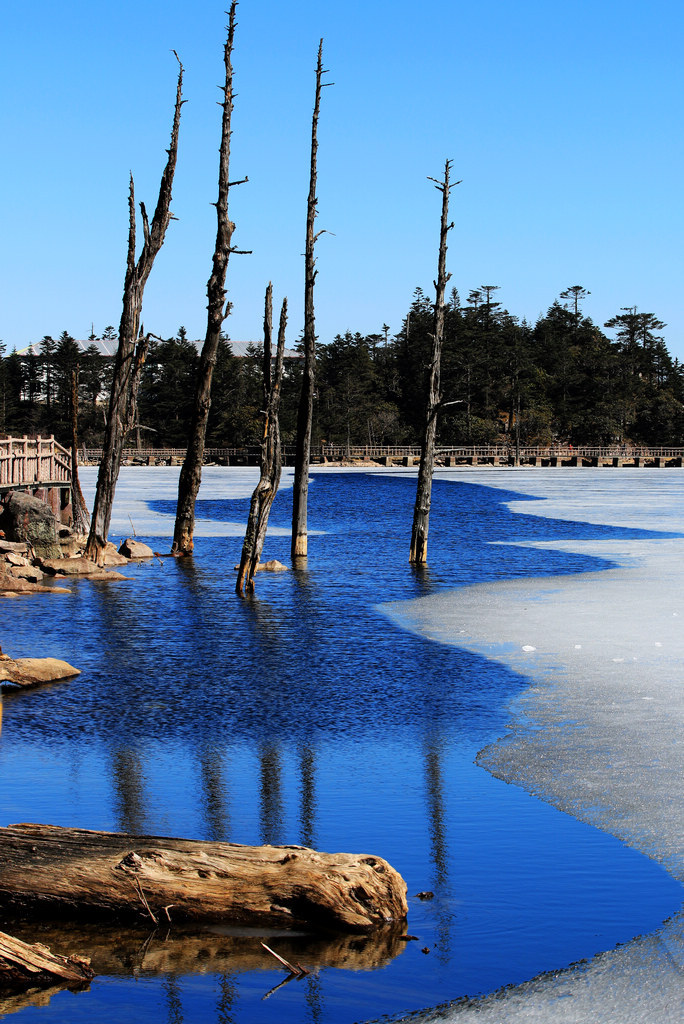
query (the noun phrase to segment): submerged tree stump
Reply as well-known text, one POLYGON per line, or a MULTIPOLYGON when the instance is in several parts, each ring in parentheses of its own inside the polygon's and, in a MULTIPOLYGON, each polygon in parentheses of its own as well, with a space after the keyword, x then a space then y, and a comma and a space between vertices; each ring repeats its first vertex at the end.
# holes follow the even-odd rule
POLYGON ((30 945, 0 931, 0 992, 14 991, 29 987, 50 986, 56 983, 63 983, 70 987, 79 987, 90 981, 94 976, 89 959, 79 956, 64 957, 52 953, 48 947, 38 943, 30 945))
POLYGON ((311 925, 319 928, 363 933, 407 917, 406 886, 400 875, 383 859, 365 855, 320 853, 301 846, 254 846, 110 833, 25 823, 0 829, 0 907, 15 912, 57 913, 61 916, 146 917, 160 923, 222 919, 260 925, 311 925))

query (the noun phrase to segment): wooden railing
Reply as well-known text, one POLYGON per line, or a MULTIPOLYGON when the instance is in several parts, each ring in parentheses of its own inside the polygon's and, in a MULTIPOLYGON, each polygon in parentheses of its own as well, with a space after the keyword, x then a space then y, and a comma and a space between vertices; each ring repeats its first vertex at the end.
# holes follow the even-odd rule
POLYGON ((14 486, 23 487, 36 485, 53 486, 60 484, 69 485, 71 481, 71 456, 69 451, 61 446, 52 436, 48 438, 31 438, 25 436, 21 438, 0 438, 0 488, 8 489, 14 486))
MULTIPOLYGON (((616 459, 621 460, 668 460, 684 458, 684 447, 662 446, 636 446, 615 444, 606 446, 586 446, 576 447, 568 445, 522 446, 516 451, 515 445, 438 446, 435 453, 438 459, 450 458, 456 460, 500 461, 560 460, 567 461, 572 459, 599 460, 616 459)), ((348 445, 322 444, 312 448, 312 459, 317 460, 341 461, 346 459, 359 460, 397 460, 420 457, 420 445, 348 445)), ((122 452, 123 463, 175 462, 184 459, 186 452, 185 448, 129 448, 122 452)), ((246 462, 253 464, 259 457, 261 448, 257 445, 241 447, 205 448, 205 462, 233 463, 246 462)), ((102 449, 84 448, 80 460, 89 463, 98 463, 102 456, 102 449)), ((288 465, 294 457, 296 448, 292 445, 284 445, 283 456, 288 465)))

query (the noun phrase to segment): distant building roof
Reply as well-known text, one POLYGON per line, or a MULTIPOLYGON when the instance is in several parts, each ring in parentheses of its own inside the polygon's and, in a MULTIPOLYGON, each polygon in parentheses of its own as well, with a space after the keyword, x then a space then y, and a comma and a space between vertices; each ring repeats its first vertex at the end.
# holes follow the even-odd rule
MULTIPOLYGON (((99 339, 85 340, 74 339, 79 351, 85 353, 90 346, 94 346, 102 356, 111 357, 115 355, 119 339, 110 340, 99 339)), ((251 346, 259 351, 262 349, 263 342, 237 341, 231 341, 229 343, 233 354, 239 358, 244 358, 250 354, 248 350, 251 346)), ((38 357, 41 353, 40 344, 33 343, 17 352, 21 356, 33 355, 38 357)), ((301 354, 295 350, 285 348, 284 353, 284 360, 298 360, 302 358, 301 354)), ((195 340, 190 342, 200 352, 203 344, 203 340, 195 340)))

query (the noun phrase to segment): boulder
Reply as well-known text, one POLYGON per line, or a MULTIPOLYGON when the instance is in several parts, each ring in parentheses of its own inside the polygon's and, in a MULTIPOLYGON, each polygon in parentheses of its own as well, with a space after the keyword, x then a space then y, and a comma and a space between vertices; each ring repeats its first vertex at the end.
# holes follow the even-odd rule
POLYGON ((104 551, 102 563, 105 566, 111 566, 128 565, 129 560, 125 555, 119 554, 114 544, 108 542, 104 551))
POLYGON ((98 567, 96 563, 83 557, 78 556, 70 558, 60 558, 52 559, 44 558, 38 560, 40 567, 47 573, 51 575, 59 574, 66 576, 84 576, 98 571, 98 567))
POLYGON ((5 554, 11 552, 22 554, 28 556, 30 553, 30 548, 27 542, 15 542, 4 539, 0 539, 0 554, 5 554))
POLYGON ((58 539, 58 522, 50 507, 44 502, 23 492, 16 491, 11 493, 5 502, 1 517, 2 525, 8 540, 19 542, 28 542, 41 558, 61 558, 61 551, 58 539))
POLYGON ((68 589, 52 586, 45 586, 35 582, 25 579, 16 577, 0 571, 0 593, 4 596, 9 594, 26 593, 71 593, 68 589))
POLYGON ((19 566, 29 566, 29 561, 24 555, 14 552, 8 552, 4 554, 4 560, 8 565, 16 567, 19 566))
POLYGON ((80 674, 79 670, 65 662, 54 658, 30 658, 12 659, 4 654, 0 654, 0 684, 7 682, 24 687, 36 685, 40 683, 56 681, 73 677, 80 674))
POLYGON ((154 552, 148 545, 131 538, 129 538, 123 541, 119 549, 119 554, 124 556, 128 559, 142 559, 154 557, 154 552))
POLYGON ((256 570, 257 572, 261 571, 280 572, 287 571, 287 567, 282 563, 275 559, 273 559, 259 564, 256 570))
POLYGON ((38 567, 29 565, 11 567, 9 571, 10 576, 16 579, 21 579, 30 581, 36 583, 42 583, 44 576, 43 572, 38 567))
POLYGON ((87 541, 86 536, 76 535, 60 537, 60 546, 63 558, 68 558, 77 557, 83 554, 87 541))
POLYGON ((100 569, 90 573, 85 578, 92 581, 103 581, 108 582, 131 579, 115 570, 110 570, 100 569))

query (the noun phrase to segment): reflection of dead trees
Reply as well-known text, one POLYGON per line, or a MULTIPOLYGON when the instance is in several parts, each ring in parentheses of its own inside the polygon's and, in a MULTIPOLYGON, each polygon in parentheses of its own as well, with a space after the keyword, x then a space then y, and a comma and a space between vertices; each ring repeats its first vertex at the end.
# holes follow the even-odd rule
POLYGON ((313 847, 315 846, 315 821, 316 805, 315 782, 315 755, 313 749, 308 745, 303 745, 299 751, 301 787, 300 792, 301 803, 300 822, 300 840, 303 845, 313 847))
POLYGON ((435 951, 439 959, 446 959, 450 947, 452 926, 452 913, 448 908, 448 903, 444 898, 449 882, 448 874, 449 856, 448 841, 446 829, 446 813, 444 793, 443 751, 439 738, 432 738, 426 741, 424 749, 425 765, 426 797, 430 843, 430 855, 434 868, 434 884, 439 893, 440 898, 436 901, 434 911, 436 918, 436 944, 435 951))
POLYGON ((441 751, 436 743, 431 742, 426 745, 425 756, 426 793, 431 847, 431 858, 435 868, 437 885, 444 885, 447 879, 448 869, 448 856, 445 825, 444 788, 441 760, 441 751))
POLYGON ((112 779, 114 786, 117 808, 118 824, 122 830, 133 834, 144 831, 145 822, 143 769, 139 754, 135 750, 124 749, 114 751, 112 762, 112 779))
POLYGON ((279 423, 279 413, 287 316, 287 299, 283 300, 281 311, 274 371, 272 367, 272 286, 269 281, 265 298, 263 367, 264 425, 260 466, 260 478, 252 496, 235 591, 240 595, 254 588, 254 576, 262 553, 270 511, 280 482, 282 462, 279 423))
POLYGON ((282 770, 280 748, 274 744, 264 744, 260 752, 260 830, 262 843, 271 844, 282 841, 283 821, 282 782, 281 778, 282 770))
POLYGON ((224 793, 225 784, 222 772, 220 753, 217 749, 203 750, 200 755, 201 797, 207 837, 212 840, 223 841, 229 839, 229 815, 224 793))

